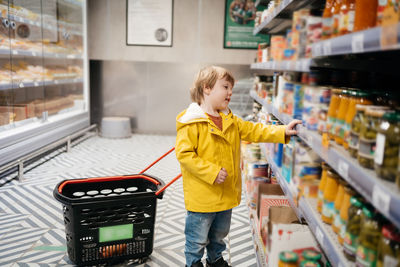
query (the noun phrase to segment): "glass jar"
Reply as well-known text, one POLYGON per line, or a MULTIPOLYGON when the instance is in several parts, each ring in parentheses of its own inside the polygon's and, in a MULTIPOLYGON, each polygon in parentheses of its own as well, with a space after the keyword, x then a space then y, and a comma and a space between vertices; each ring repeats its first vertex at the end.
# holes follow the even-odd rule
POLYGON ((351 261, 355 261, 358 244, 358 240, 361 228, 361 223, 363 203, 358 197, 354 196, 350 199, 351 206, 348 211, 348 222, 346 226, 346 232, 344 236, 343 243, 343 251, 346 258, 351 261))
POLYGON ((339 29, 339 35, 342 35, 347 34, 352 32, 354 28, 355 10, 355 0, 344 0, 342 5, 340 8, 339 29))
POLYGON ((332 7, 334 3, 334 0, 327 0, 326 3, 325 8, 323 12, 322 19, 322 33, 321 37, 323 40, 326 39, 330 38, 332 34, 332 20, 333 22, 332 13, 332 7))
POLYGON ((326 184, 327 176, 327 171, 331 168, 324 162, 323 161, 321 165, 322 167, 321 179, 320 181, 318 189, 317 205, 317 209, 320 214, 322 212, 323 200, 324 189, 326 184))
POLYGON ((303 260, 302 262, 301 260, 300 267, 319 267, 322 265, 318 262, 307 260, 303 260))
POLYGON ((346 185, 344 189, 344 192, 342 204, 340 208, 340 224, 339 229, 338 240, 341 245, 343 245, 343 240, 346 233, 346 226, 348 222, 349 216, 348 218, 349 213, 349 209, 351 205, 350 199, 355 195, 355 191, 348 185, 346 185))
POLYGON ((279 253, 279 260, 278 267, 297 267, 298 257, 299 256, 295 253, 291 251, 283 251, 279 253))
POLYGON ((381 219, 379 214, 375 212, 373 207, 369 205, 363 206, 363 216, 362 223, 356 256, 356 265, 358 266, 365 267, 376 266, 378 251, 378 247, 381 234, 381 219))
MULTIPOLYGON (((320 263, 322 259, 322 254, 314 250, 308 249, 307 249, 302 252, 302 257, 303 255, 304 260, 308 261, 317 262, 315 263, 320 263)), ((306 266, 308 266, 307 264, 306 266)))
POLYGON ((376 0, 356 0, 355 7, 355 14, 354 31, 358 31, 366 29, 371 27, 375 27, 376 23, 377 11, 377 7, 378 1, 376 0))
POLYGON ((371 96, 370 94, 362 91, 352 91, 352 97, 350 101, 348 111, 345 118, 344 133, 343 147, 346 149, 350 148, 349 147, 350 138, 351 126, 352 122, 357 112, 356 107, 357 104, 364 105, 369 105, 373 104, 371 100, 370 101, 371 96))
POLYGON ((342 90, 340 89, 332 89, 331 101, 330 102, 328 110, 327 119, 327 131, 329 136, 332 141, 334 138, 335 123, 337 114, 342 96, 341 94, 342 90))
POLYGON ((376 140, 377 130, 380 124, 380 120, 385 112, 389 107, 377 106, 368 107, 365 112, 365 117, 364 121, 361 125, 359 143, 357 158, 360 165, 366 168, 373 168, 374 164, 374 153, 376 144, 376 140))
POLYGON ((331 169, 332 170, 328 170, 326 184, 324 188, 324 196, 322 210, 322 220, 326 223, 331 224, 333 220, 334 208, 334 203, 338 190, 340 176, 333 170, 331 169))
POLYGON ((337 234, 339 234, 340 224, 340 209, 342 205, 343 201, 344 193, 344 189, 346 185, 346 183, 343 179, 339 179, 339 183, 338 190, 334 203, 334 210, 332 226, 333 231, 337 234))
POLYGON ((377 267, 386 267, 390 266, 399 267, 400 265, 400 234, 399 230, 392 225, 386 225, 382 227, 381 239, 380 239, 378 249, 378 254, 377 267))
POLYGON ((365 111, 368 106, 357 104, 356 107, 356 114, 353 119, 351 125, 349 140, 348 144, 349 146, 349 152, 352 157, 357 158, 359 143, 359 138, 361 127, 361 126, 364 122, 365 116, 365 111))
POLYGON ((382 117, 381 123, 378 128, 378 133, 376 139, 376 147, 374 155, 374 167, 376 172, 378 176, 388 181, 395 182, 397 172, 399 156, 400 138, 400 112, 386 112, 382 117))
POLYGON ((345 126, 344 128, 345 122, 345 118, 348 111, 349 105, 351 99, 351 95, 352 91, 350 90, 342 90, 342 96, 336 118, 335 125, 334 137, 335 141, 337 144, 342 145, 343 143, 344 134, 345 126))

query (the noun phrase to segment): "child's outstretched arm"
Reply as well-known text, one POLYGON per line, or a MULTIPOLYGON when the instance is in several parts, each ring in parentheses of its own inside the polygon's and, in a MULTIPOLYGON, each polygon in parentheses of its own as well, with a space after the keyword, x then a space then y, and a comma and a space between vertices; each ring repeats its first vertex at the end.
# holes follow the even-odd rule
POLYGON ((291 136, 299 134, 297 133, 299 132, 295 129, 297 125, 302 123, 302 121, 300 120, 292 120, 286 127, 285 131, 285 135, 288 137, 291 136))

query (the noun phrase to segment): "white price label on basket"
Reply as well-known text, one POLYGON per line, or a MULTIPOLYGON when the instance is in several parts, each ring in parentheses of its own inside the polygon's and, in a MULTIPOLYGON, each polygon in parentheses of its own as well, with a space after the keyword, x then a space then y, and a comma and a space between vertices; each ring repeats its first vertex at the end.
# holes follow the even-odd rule
POLYGON ((373 189, 372 196, 372 201, 375 207, 380 209, 379 210, 384 214, 389 214, 390 204, 391 198, 389 194, 383 190, 380 186, 376 185, 375 185, 373 189))
POLYGON ((316 233, 315 233, 317 240, 321 246, 323 246, 324 236, 323 232, 322 232, 318 226, 316 228, 316 233))
POLYGON ((341 159, 339 159, 338 166, 338 172, 344 179, 348 179, 349 165, 348 163, 341 159))
POLYGON ((352 37, 352 52, 355 53, 360 53, 364 52, 364 34, 357 34, 352 37))
POLYGON ((332 54, 331 43, 330 41, 325 41, 323 44, 323 54, 326 55, 330 55, 332 54))

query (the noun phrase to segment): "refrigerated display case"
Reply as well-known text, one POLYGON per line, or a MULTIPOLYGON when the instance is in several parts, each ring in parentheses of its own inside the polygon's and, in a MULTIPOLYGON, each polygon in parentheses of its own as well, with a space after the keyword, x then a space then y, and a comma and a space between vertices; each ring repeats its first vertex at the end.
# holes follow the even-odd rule
POLYGON ((0 166, 9 162, 84 128, 89 125, 88 98, 88 69, 86 31, 86 0, 0 0, 0 7, 0 104, 0 166))

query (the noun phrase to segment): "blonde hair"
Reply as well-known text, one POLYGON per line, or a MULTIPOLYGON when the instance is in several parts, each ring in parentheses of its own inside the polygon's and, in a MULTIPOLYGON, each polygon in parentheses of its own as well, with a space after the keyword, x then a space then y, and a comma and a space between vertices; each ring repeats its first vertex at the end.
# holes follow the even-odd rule
POLYGON ((215 66, 209 66, 200 70, 197 74, 194 81, 193 85, 190 89, 191 100, 199 104, 200 105, 203 99, 203 88, 213 88, 218 79, 224 79, 224 78, 234 86, 235 80, 232 74, 227 70, 221 67, 215 66))

